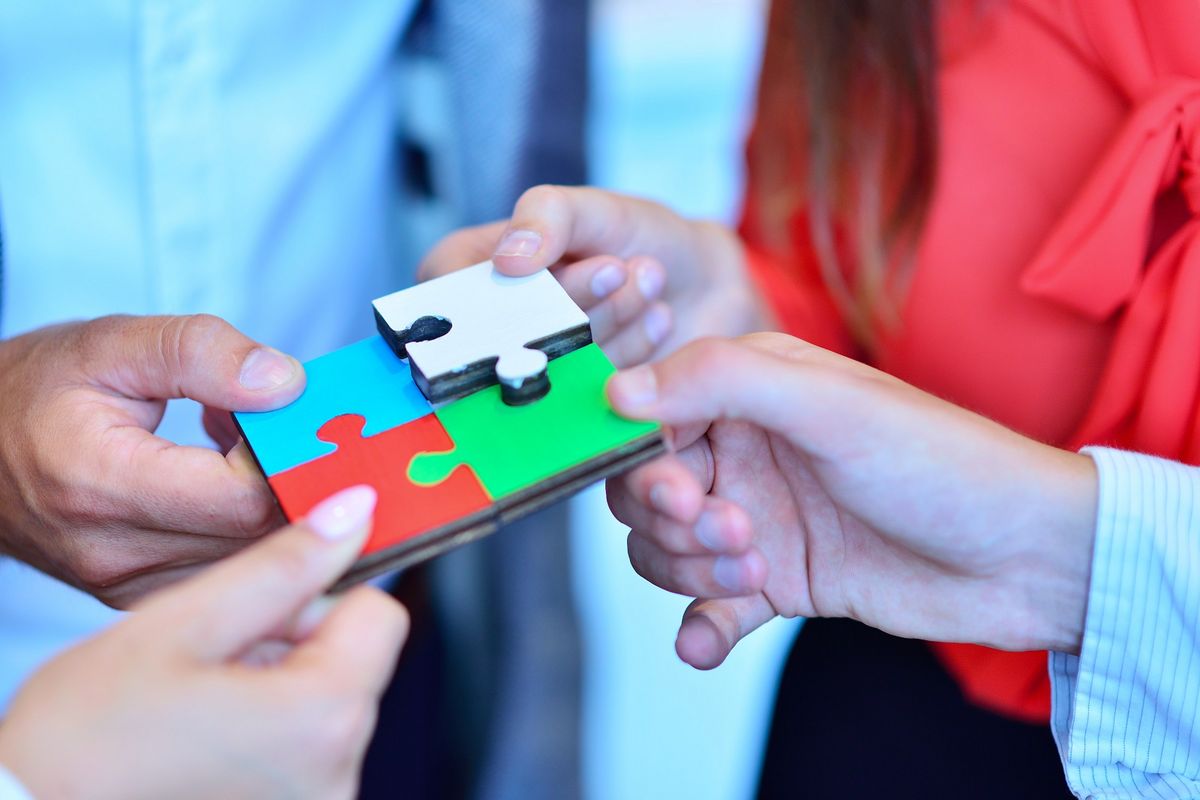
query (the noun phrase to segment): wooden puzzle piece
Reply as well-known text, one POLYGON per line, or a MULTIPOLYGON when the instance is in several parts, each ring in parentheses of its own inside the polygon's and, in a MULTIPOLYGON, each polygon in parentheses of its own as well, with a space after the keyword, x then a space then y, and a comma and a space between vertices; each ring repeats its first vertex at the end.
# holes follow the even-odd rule
POLYGON ((381 337, 374 336, 305 363, 307 382, 305 392, 290 405, 275 411, 233 414, 236 422, 265 475, 270 476, 333 453, 336 446, 318 438, 318 429, 331 418, 344 414, 359 414, 367 420, 363 435, 368 437, 433 413, 432 407, 415 383, 408 367, 398 359, 381 337))
POLYGON ((410 359, 413 376, 427 398, 435 403, 463 397, 498 382, 505 402, 513 405, 532 402, 546 393, 546 362, 592 342, 588 319, 547 270, 525 277, 516 278, 500 275, 488 261, 377 299, 373 303, 378 329, 398 356, 410 359))
POLYGON ((417 553, 443 538, 468 534, 472 537, 495 531, 496 525, 491 499, 470 468, 465 466, 446 471, 442 480, 422 485, 413 484, 407 477, 410 459, 420 451, 447 449, 454 444, 436 416, 428 415, 371 437, 363 437, 365 420, 360 415, 343 415, 327 421, 318 431, 318 436, 336 448, 333 453, 267 478, 288 520, 298 520, 320 501, 341 489, 364 483, 375 487, 378 493, 373 530, 364 550, 364 557, 349 574, 353 581, 379 570, 372 567, 393 568, 400 565, 405 552, 417 553))
POLYGON ((549 363, 550 392, 532 405, 509 406, 502 401, 498 387, 492 387, 435 410, 456 447, 415 455, 407 474, 418 485, 436 484, 466 464, 471 467, 488 493, 504 508, 541 504, 663 451, 661 428, 657 423, 630 421, 617 415, 606 400, 605 383, 615 370, 598 346, 591 344, 549 363))

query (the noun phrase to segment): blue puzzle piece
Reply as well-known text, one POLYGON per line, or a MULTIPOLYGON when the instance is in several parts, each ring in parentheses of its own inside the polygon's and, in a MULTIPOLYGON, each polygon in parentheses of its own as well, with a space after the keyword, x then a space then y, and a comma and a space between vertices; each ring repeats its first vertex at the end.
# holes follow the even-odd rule
POLYGON ((316 433, 324 423, 341 414, 359 414, 367 420, 362 436, 369 437, 432 413, 433 409, 413 380, 409 365, 395 356, 381 336, 374 336, 305 363, 307 383, 304 393, 290 405, 274 411, 236 413, 234 417, 265 474, 269 476, 335 452, 336 445, 317 439, 316 433))

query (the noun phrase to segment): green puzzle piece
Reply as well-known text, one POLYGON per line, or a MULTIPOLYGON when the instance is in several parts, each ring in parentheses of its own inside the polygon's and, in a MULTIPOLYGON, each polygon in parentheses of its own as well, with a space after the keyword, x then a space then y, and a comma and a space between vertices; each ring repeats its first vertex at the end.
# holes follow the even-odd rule
POLYGON ((494 500, 501 500, 585 462, 659 431, 658 423, 627 421, 612 410, 603 391, 608 378, 616 371, 598 346, 592 344, 549 362, 550 392, 542 399, 527 405, 509 406, 503 403, 498 386, 487 388, 435 411, 457 447, 451 452, 418 454, 409 465, 409 478, 413 483, 428 485, 440 483, 459 465, 469 465, 494 500))

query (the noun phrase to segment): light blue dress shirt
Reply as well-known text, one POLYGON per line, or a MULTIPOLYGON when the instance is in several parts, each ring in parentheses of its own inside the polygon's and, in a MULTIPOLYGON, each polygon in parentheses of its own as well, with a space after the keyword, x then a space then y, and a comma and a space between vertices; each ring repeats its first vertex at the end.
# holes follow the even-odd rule
MULTIPOLYGON (((5 337, 63 320, 115 313, 214 313, 232 322, 249 335, 306 359, 368 334, 373 328, 369 301, 398 284, 401 273, 390 258, 389 209, 397 174, 391 157, 397 107, 388 67, 416 0, 364 0, 352 3, 309 3, 291 0, 107 0, 73 3, 7 0, 0 4, 0 185, 5 243, 2 332, 5 337)), ((0 713, 19 682, 54 652, 112 621, 115 611, 16 562, 0 558, 0 713)), ((204 442, 196 408, 175 403, 159 432, 184 443, 204 442)))
POLYGON ((1200 469, 1142 455, 1099 448, 1087 449, 1099 471, 1099 503, 1093 567, 1081 654, 1077 657, 1053 652, 1050 657, 1053 698, 1052 725, 1071 790, 1081 797, 1109 800, 1132 798, 1200 798, 1200 469))

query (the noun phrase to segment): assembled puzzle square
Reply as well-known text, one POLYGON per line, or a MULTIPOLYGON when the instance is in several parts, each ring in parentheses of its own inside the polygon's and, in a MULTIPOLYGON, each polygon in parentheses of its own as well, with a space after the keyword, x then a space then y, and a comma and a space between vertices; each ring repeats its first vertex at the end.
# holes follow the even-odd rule
POLYGON ((479 330, 464 336, 465 346, 440 350, 438 358, 418 365, 412 342, 407 345, 408 363, 382 333, 306 363, 307 389, 292 405, 270 412, 233 415, 288 520, 298 519, 331 493, 355 484, 371 484, 379 494, 373 531, 361 557, 339 585, 416 562, 497 530, 499 526, 663 452, 660 425, 621 418, 609 407, 604 387, 614 368, 586 331, 578 331, 579 318, 560 307, 563 299, 543 285, 524 295, 529 284, 497 282, 484 274, 484 264, 469 281, 440 279, 404 291, 432 300, 427 306, 408 297, 389 304, 391 320, 411 328, 416 319, 454 313, 453 325, 470 329, 473 318, 462 316, 462 303, 449 312, 427 288, 444 282, 479 294, 473 306, 493 308, 485 318, 494 321, 505 306, 526 315, 532 304, 549 303, 558 307, 536 324, 510 325, 492 339, 495 347, 483 347, 479 330), (480 352, 501 349, 519 362, 526 347, 541 356, 519 380, 498 373, 503 354, 480 352), (443 402, 432 402, 425 394, 438 379, 443 402))

